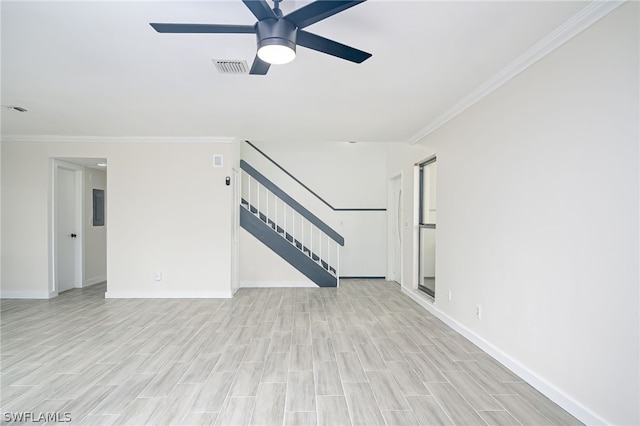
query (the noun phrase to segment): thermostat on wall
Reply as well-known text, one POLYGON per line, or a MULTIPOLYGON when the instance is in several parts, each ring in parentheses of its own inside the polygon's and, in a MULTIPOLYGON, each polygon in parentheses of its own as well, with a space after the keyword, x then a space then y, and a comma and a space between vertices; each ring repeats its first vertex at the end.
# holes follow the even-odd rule
POLYGON ((219 154, 217 154, 213 156, 213 167, 222 167, 223 165, 223 156, 219 154))

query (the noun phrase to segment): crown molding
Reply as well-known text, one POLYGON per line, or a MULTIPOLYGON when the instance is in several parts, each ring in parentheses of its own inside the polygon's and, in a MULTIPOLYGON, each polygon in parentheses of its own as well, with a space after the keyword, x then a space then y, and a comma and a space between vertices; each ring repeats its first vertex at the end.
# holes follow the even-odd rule
POLYGON ((409 144, 415 144, 428 135, 494 91, 505 83, 519 74, 561 46, 575 36, 623 4, 627 0, 597 0, 592 2, 537 43, 512 62, 436 118, 406 141, 409 144))
POLYGON ((130 136, 118 137, 96 136, 75 136, 53 135, 3 135, 0 139, 4 142, 25 142, 48 143, 231 143, 238 139, 231 137, 157 137, 153 136, 135 137, 130 136))

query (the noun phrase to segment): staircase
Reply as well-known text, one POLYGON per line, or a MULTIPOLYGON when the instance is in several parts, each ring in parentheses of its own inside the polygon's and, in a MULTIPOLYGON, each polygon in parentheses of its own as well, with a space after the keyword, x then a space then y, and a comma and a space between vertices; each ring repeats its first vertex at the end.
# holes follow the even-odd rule
POLYGON ((247 163, 241 159, 241 195, 240 226, 246 230, 320 287, 337 287, 339 283, 339 250, 344 244, 344 238, 247 163))

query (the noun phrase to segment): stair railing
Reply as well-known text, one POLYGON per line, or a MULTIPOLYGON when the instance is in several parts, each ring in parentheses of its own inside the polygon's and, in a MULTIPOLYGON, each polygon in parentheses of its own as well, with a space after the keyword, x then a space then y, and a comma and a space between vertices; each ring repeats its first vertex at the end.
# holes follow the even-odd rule
POLYGON ((340 246, 344 245, 344 238, 334 230, 306 209, 247 163, 242 160, 241 165, 241 191, 242 197, 241 206, 248 210, 266 224, 278 234, 295 246, 311 259, 336 278, 339 284, 340 246))

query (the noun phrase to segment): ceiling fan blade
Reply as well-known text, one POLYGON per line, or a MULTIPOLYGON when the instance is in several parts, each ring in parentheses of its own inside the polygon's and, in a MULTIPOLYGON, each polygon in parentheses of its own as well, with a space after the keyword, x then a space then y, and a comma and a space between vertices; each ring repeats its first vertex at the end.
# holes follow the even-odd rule
POLYGON ((297 44, 305 47, 356 63, 361 63, 373 55, 371 54, 314 34, 301 30, 297 33, 297 44))
POLYGON ((285 18, 293 23, 299 28, 304 28, 310 25, 340 12, 367 0, 336 1, 338 0, 317 0, 285 16, 285 18))
POLYGON ((207 24, 189 24, 167 23, 149 23, 158 33, 255 33, 255 28, 251 25, 229 25, 207 24))
POLYGON ((268 4, 265 0, 242 0, 245 5, 249 8, 253 15, 259 20, 270 18, 277 18, 275 14, 268 4))
POLYGON ((254 61, 250 70, 249 74, 256 75, 266 75, 269 69, 270 65, 270 64, 264 61, 262 61, 256 54, 254 61))

